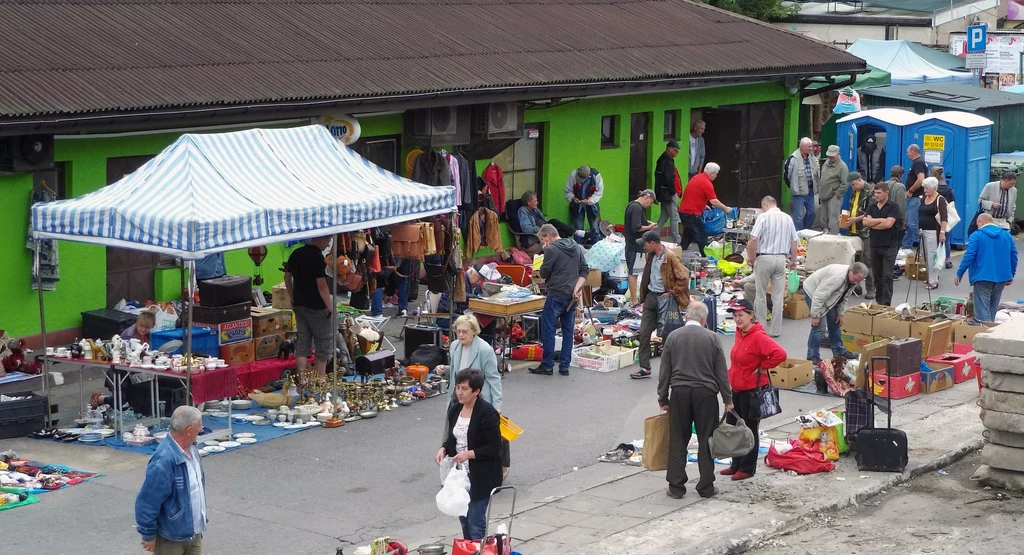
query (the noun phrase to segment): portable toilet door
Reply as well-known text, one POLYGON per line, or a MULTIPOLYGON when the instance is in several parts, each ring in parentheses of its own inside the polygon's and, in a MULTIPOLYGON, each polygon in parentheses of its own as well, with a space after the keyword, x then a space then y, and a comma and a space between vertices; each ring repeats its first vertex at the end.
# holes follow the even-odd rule
POLYGON ((874 183, 885 181, 889 178, 891 168, 895 165, 900 164, 903 158, 903 135, 905 126, 920 120, 921 116, 909 111, 892 108, 882 108, 854 113, 837 120, 837 142, 840 149, 840 157, 847 165, 850 171, 862 171, 858 166, 858 151, 868 138, 874 136, 876 140, 876 149, 885 149, 885 155, 880 176, 875 176, 874 183))
POLYGON ((937 164, 943 167, 947 183, 953 189, 956 209, 961 220, 946 236, 953 246, 966 246, 968 227, 978 207, 978 199, 985 184, 989 181, 991 148, 992 121, 972 113, 948 111, 923 115, 920 121, 907 126, 904 132, 904 153, 912 143, 919 146, 929 171, 937 164))

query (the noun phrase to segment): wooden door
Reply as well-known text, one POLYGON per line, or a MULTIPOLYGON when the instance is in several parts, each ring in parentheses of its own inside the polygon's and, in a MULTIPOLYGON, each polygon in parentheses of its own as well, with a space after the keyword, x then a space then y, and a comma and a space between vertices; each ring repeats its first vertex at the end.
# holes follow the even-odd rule
POLYGON ((705 163, 714 162, 722 168, 714 183, 716 194, 722 202, 729 206, 737 206, 740 198, 740 185, 744 175, 744 166, 741 162, 744 133, 743 129, 745 112, 743 105, 739 106, 704 110, 705 131, 704 135, 706 151, 705 163))
POLYGON ((649 133, 650 113, 636 113, 631 115, 630 132, 629 183, 629 200, 637 197, 640 191, 650 187, 651 179, 649 148, 649 133))
POLYGON ((785 114, 785 105, 782 101, 748 104, 747 132, 743 149, 746 161, 745 179, 741 183, 739 199, 743 204, 730 204, 730 206, 759 206, 762 198, 767 195, 772 195, 781 206, 781 197, 782 171, 785 156, 783 138, 785 114))
MULTIPOLYGON (((153 299, 155 295, 154 277, 156 268, 160 260, 160 255, 138 250, 107 247, 106 252, 106 307, 111 308, 122 299, 143 301, 153 299)), ((129 157, 109 158, 107 162, 107 185, 112 184, 139 168, 154 156, 133 156, 129 157)))

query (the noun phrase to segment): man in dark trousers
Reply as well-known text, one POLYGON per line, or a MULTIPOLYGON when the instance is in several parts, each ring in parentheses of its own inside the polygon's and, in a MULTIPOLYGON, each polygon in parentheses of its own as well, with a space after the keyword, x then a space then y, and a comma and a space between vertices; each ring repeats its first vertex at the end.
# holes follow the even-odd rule
POLYGON ((545 280, 547 295, 542 312, 542 330, 543 358, 540 365, 528 370, 532 374, 553 375, 555 335, 556 326, 560 325, 563 340, 559 363, 561 375, 568 376, 572 354, 576 301, 589 274, 589 267, 586 262, 581 247, 571 239, 560 239, 557 230, 550 224, 543 224, 537 234, 544 248, 544 259, 540 269, 540 275, 545 280))
POLYGON ((656 229, 658 225, 649 221, 646 216, 646 210, 655 202, 656 196, 655 192, 649 188, 640 192, 636 200, 630 202, 627 206, 624 217, 624 231, 625 247, 624 254, 627 273, 627 277, 630 305, 639 305, 637 293, 637 278, 634 272, 635 261, 643 250, 643 246, 638 246, 637 240, 641 238, 645 232, 656 229))
POLYGON ((663 305, 673 297, 680 310, 686 310, 691 300, 689 289, 689 273, 678 256, 663 244, 657 231, 651 230, 644 233, 643 237, 637 240, 637 244, 642 244, 647 255, 639 292, 643 308, 639 337, 639 347, 638 363, 640 368, 629 375, 634 379, 650 378, 651 374, 651 335, 660 328, 659 324, 666 313, 662 309, 669 305, 663 305))
POLYGON ((732 393, 727 372, 727 360, 718 335, 706 327, 708 309, 704 303, 692 303, 687 308, 684 326, 670 333, 666 339, 659 372, 658 400, 661 411, 669 411, 669 458, 666 478, 669 484, 667 495, 678 500, 686 493, 687 473, 687 448, 692 435, 691 430, 696 429, 698 441, 698 466, 700 477, 695 489, 701 497, 712 497, 719 491, 714 487, 715 467, 708 440, 719 423, 719 408, 717 396, 721 395, 726 411, 733 409, 732 393))
POLYGON ((660 229, 667 221, 669 225, 669 237, 671 241, 678 244, 680 242, 679 227, 680 220, 677 211, 677 207, 680 199, 676 192, 676 179, 677 175, 674 159, 680 151, 679 143, 675 140, 671 140, 667 144, 665 152, 660 156, 656 163, 654 179, 654 190, 661 207, 661 214, 657 222, 657 228, 660 229))
POLYGON ((893 271, 902 233, 903 219, 897 204, 889 198, 889 182, 883 182, 876 185, 873 191, 875 202, 869 206, 864 217, 858 216, 855 223, 868 230, 870 234, 868 260, 871 274, 875 283, 875 298, 878 303, 887 306, 891 304, 893 289, 893 271))

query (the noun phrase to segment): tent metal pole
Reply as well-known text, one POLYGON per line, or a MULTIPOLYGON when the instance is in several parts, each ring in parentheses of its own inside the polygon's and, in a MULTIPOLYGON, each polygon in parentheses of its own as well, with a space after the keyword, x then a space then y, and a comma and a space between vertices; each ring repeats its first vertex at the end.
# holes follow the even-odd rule
POLYGON ((47 427, 52 427, 52 418, 51 405, 49 397, 50 390, 49 383, 49 362, 47 354, 47 334, 45 320, 44 300, 42 283, 40 253, 42 246, 42 241, 37 239, 35 242, 35 253, 33 264, 36 280, 40 318, 41 340, 43 355, 43 361, 42 376, 44 387, 44 394, 46 398, 47 423, 47 427))
POLYGON ((195 260, 187 260, 188 280, 187 317, 185 322, 186 328, 185 337, 186 341, 185 345, 186 365, 186 398, 191 406, 195 406, 191 388, 191 378, 193 362, 192 350, 193 346, 193 328, 192 324, 193 314, 193 307, 195 295, 195 286, 194 275, 195 269, 195 260))
POLYGON ((341 365, 339 355, 339 338, 337 322, 337 287, 338 283, 337 268, 337 253, 338 235, 334 234, 332 238, 332 255, 331 259, 334 266, 332 285, 332 290, 330 300, 333 305, 328 307, 331 312, 332 346, 333 349, 331 355, 334 361, 334 370, 332 374, 332 393, 331 402, 335 407, 337 403, 337 374, 341 365))

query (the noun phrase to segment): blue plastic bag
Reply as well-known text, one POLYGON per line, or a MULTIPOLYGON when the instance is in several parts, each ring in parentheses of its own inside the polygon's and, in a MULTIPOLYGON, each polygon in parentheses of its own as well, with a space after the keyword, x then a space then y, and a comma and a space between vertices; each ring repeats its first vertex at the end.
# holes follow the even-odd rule
POLYGON ((717 235, 723 232, 726 226, 726 214, 721 210, 717 208, 709 208, 703 212, 702 217, 707 235, 717 235))

